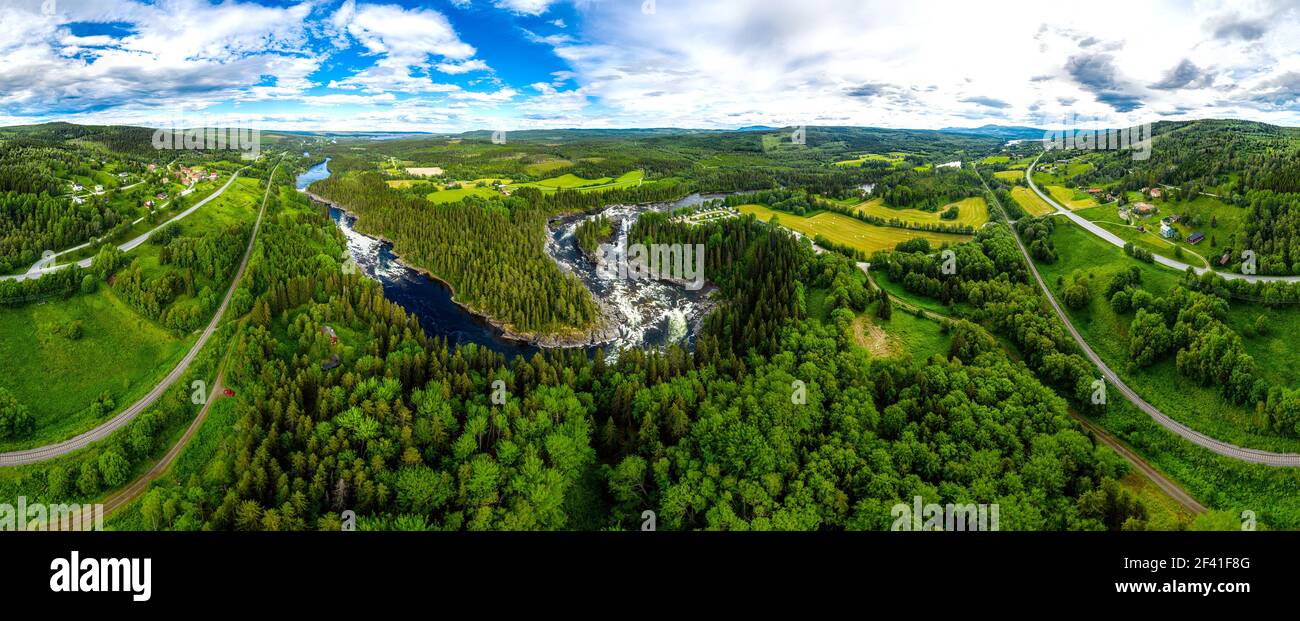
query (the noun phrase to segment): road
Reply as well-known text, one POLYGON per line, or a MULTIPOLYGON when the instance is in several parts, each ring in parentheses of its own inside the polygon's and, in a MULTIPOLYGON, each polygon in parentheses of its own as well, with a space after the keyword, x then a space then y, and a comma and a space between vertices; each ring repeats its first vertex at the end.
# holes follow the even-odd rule
MULTIPOLYGON (((1038 196, 1056 209, 1056 214, 1065 216, 1086 230, 1117 247, 1123 248, 1126 242, 1121 238, 1091 221, 1063 207, 1037 186, 1032 178, 1032 173, 1042 155, 1026 168, 1025 178, 1028 185, 1038 196)), ((1250 282, 1266 282, 1270 281, 1291 282, 1300 282, 1300 276, 1279 276, 1253 275, 1225 272, 1213 272, 1222 277, 1231 280, 1241 279, 1250 282)), ((1198 276, 1212 270, 1205 267, 1197 267, 1159 255, 1152 255, 1156 263, 1184 272, 1190 267, 1198 276)))
MULTIPOLYGON (((1247 448, 1220 441, 1190 428, 1173 419, 1147 402, 1121 380, 1114 372, 1088 344, 1073 324, 1046 284, 1014 227, 1010 226, 1015 241, 1040 288, 1055 312, 1085 355, 1102 373, 1105 380, 1136 407, 1169 431, 1197 445, 1217 454, 1247 462, 1272 466, 1300 467, 1300 454, 1290 453, 1277 453, 1247 448)), ((1026 177, 1035 192, 1060 212, 1064 213, 1073 220, 1087 222, 1086 220, 1070 212, 1037 189, 1030 177, 1033 168, 1037 163, 1036 159, 1027 169, 1026 177)), ((1096 229, 1113 239, 1112 243, 1123 247, 1122 240, 1092 224, 1088 230, 1096 229)), ((1238 274, 1221 274, 1225 277, 1233 276, 1244 277, 1238 274)), ((1300 279, 1300 277, 1288 277, 1288 279, 1300 279)), ((1186 270, 1187 264, 1180 264, 1186 270)))
MULTIPOLYGON (((123 252, 128 252, 139 246, 149 239, 151 235, 166 226, 188 216, 222 194, 247 167, 237 171, 216 191, 189 208, 158 226, 120 245, 119 249, 123 252)), ((45 267, 41 267, 42 263, 38 262, 27 273, 1 276, 0 280, 22 280, 38 278, 47 273, 52 272, 65 268, 70 264, 63 264, 45 267)), ((89 268, 93 262, 93 257, 82 260, 74 263, 80 267, 89 268)), ((88 242, 59 253, 61 254, 82 248, 92 243, 88 242)))
POLYGON ((253 251, 273 182, 279 164, 278 162, 269 175, 266 192, 245 253, 225 297, 208 325, 191 348, 173 370, 144 397, 98 427, 65 441, 36 448, 4 453, 0 453, 0 466, 14 466, 41 462, 73 452, 105 438, 124 426, 150 406, 184 374, 217 328, 244 273, 253 251))

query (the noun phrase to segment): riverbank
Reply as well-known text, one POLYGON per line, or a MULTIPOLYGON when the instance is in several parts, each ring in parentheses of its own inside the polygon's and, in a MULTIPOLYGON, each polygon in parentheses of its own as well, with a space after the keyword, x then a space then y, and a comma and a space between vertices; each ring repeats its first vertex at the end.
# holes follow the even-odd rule
MULTIPOLYGON (((476 320, 496 331, 496 336, 504 341, 544 348, 589 348, 607 345, 617 340, 621 335, 613 310, 603 300, 593 297, 601 310, 601 322, 591 327, 566 333, 542 333, 517 331, 488 314, 457 299, 454 287, 447 281, 425 268, 404 260, 396 250, 397 244, 389 238, 353 228, 357 233, 386 244, 394 258, 402 267, 423 275, 447 290, 450 294, 450 301, 476 320)), ((318 195, 308 190, 302 191, 312 200, 338 210, 356 222, 360 218, 346 206, 318 195)))

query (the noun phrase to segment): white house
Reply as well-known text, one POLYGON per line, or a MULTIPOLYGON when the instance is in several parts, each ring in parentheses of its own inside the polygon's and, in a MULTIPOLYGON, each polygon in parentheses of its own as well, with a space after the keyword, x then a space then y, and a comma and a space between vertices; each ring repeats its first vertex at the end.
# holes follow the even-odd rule
POLYGON ((1164 238, 1172 238, 1176 235, 1176 230, 1166 222, 1161 222, 1160 233, 1164 238))

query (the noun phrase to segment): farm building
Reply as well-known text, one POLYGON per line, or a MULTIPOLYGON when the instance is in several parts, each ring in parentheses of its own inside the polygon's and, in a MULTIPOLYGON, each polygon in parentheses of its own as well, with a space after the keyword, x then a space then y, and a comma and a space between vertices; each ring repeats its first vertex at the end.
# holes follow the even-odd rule
POLYGON ((338 354, 331 354, 330 358, 325 362, 321 364, 321 370, 326 371, 331 370, 340 366, 341 362, 338 354))
POLYGON ((322 326, 321 332, 329 338, 331 344, 337 344, 338 338, 333 328, 329 326, 322 326))
POLYGON ((1204 236, 1203 232, 1198 231, 1193 233, 1189 236, 1187 241, 1192 244, 1196 244, 1203 240, 1204 236))
POLYGON ((1134 205, 1134 212, 1141 216, 1147 216, 1155 213, 1157 209, 1154 205, 1143 202, 1139 202, 1134 205))

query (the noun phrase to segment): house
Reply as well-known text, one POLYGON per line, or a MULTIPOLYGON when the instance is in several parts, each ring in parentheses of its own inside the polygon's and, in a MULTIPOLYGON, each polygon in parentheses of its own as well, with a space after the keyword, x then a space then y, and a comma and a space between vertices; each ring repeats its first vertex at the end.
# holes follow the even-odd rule
POLYGON ((332 345, 337 344, 338 338, 333 328, 329 326, 322 326, 321 331, 324 335, 328 336, 332 345))
POLYGON ((95 188, 95 192, 98 193, 102 193, 103 191, 103 186, 101 185, 96 185, 95 188))
POLYGON ((168 198, 168 194, 164 192, 160 192, 155 195, 156 199, 160 200, 164 200, 168 198))
POLYGON ((1226 265, 1230 260, 1231 258, 1231 252, 1225 252, 1222 256, 1219 262, 1219 265, 1222 266, 1226 265))
POLYGON ((146 200, 143 205, 145 207, 151 209, 153 208, 155 204, 153 200, 146 200))
POLYGON ((128 173, 126 172, 122 172, 117 174, 120 179, 124 179, 128 177, 128 173))
POLYGON ((1140 216, 1148 216, 1153 214, 1158 210, 1155 206, 1151 204, 1143 202, 1139 202, 1134 205, 1134 212, 1140 216))
POLYGON ((1150 188, 1150 194, 1151 198, 1156 199, 1161 198, 1162 194, 1162 190, 1159 188, 1150 188))
POLYGON ((73 196, 71 201, 75 204, 79 205, 84 203, 84 199, 81 197, 77 196, 73 196))
POLYGON ((1118 209, 1118 217, 1121 219, 1126 220, 1129 218, 1130 214, 1129 210, 1123 206, 1118 209))
POLYGON ((1138 225, 1135 229, 1139 232, 1145 232, 1145 230, 1146 230, 1144 225, 1138 225))
POLYGON ((325 362, 321 364, 321 370, 326 371, 331 370, 338 367, 341 363, 338 354, 331 354, 330 358, 325 362))
POLYGON ((1090 188, 1086 190, 1086 192, 1095 196, 1101 193, 1103 189, 1099 188, 1090 188))
POLYGON ((1203 232, 1198 231, 1191 234, 1187 239, 1188 243, 1192 244, 1196 244, 1203 240, 1204 236, 1203 232))
POLYGON ((157 164, 148 164, 147 169, 147 171, 151 173, 156 171, 157 166, 155 165, 157 164))
POLYGON ((78 183, 73 183, 72 188, 73 192, 82 191, 85 187, 78 183))
POLYGON ((1176 234, 1176 230, 1166 221, 1161 223, 1160 232, 1161 236, 1167 239, 1174 238, 1176 234))
POLYGON ((1169 217, 1172 223, 1178 223, 1181 217, 1177 214, 1173 214, 1169 217))

